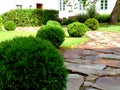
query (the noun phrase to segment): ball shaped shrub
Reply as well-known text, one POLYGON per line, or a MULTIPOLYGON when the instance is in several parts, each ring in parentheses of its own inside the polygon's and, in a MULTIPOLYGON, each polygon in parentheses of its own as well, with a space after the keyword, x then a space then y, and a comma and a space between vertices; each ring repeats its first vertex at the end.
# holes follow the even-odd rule
POLYGON ((35 38, 31 36, 29 37, 17 37, 11 40, 0 43, 0 59, 1 57, 0 64, 0 90, 64 90, 66 86, 66 80, 67 74, 66 69, 63 63, 63 59, 57 49, 48 41, 43 40, 38 38, 35 38))
POLYGON ((98 19, 92 18, 88 19, 85 21, 85 23, 88 27, 89 28, 93 30, 97 30, 99 27, 99 22, 96 20, 98 19))
POLYGON ((16 25, 13 21, 9 21, 4 24, 4 28, 9 31, 14 31, 16 29, 16 25))
POLYGON ((56 48, 60 48, 59 47, 63 42, 65 39, 65 34, 62 28, 62 27, 54 25, 43 25, 38 31, 36 35, 36 37, 41 38, 47 40, 49 40, 56 48))
POLYGON ((74 37, 80 37, 84 35, 88 29, 86 25, 82 23, 78 22, 76 22, 69 24, 67 27, 67 28, 69 36, 74 37))
POLYGON ((61 26, 61 24, 57 21, 50 20, 45 24, 48 25, 56 25, 61 26))

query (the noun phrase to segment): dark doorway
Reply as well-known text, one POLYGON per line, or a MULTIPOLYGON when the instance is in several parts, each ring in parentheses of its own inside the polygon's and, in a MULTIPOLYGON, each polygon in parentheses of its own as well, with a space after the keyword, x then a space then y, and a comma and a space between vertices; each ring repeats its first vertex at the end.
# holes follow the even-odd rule
POLYGON ((43 9, 43 4, 37 3, 36 6, 38 9, 43 9))

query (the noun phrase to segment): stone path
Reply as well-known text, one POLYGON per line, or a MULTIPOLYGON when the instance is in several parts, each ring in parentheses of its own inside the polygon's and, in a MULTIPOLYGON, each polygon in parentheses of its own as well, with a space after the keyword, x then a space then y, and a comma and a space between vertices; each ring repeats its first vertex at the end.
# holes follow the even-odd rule
POLYGON ((90 31, 85 34, 91 39, 87 44, 81 45, 75 48, 62 52, 63 58, 64 56, 65 64, 67 69, 70 73, 68 76, 67 90, 120 90, 120 33, 106 32, 102 32, 90 31))

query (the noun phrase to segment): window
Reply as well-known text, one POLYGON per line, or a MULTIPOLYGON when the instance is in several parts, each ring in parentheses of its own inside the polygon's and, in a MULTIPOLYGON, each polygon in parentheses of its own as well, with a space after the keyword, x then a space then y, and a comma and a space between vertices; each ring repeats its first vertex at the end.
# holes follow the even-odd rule
POLYGON ((84 10, 85 9, 85 5, 84 7, 82 0, 79 0, 79 10, 84 10))
POLYGON ((59 9, 60 11, 64 11, 65 9, 65 4, 64 0, 59 0, 59 9))
POLYGON ((22 5, 16 5, 17 9, 22 9, 22 5))
POLYGON ((101 0, 101 9, 103 10, 108 8, 108 0, 101 0))

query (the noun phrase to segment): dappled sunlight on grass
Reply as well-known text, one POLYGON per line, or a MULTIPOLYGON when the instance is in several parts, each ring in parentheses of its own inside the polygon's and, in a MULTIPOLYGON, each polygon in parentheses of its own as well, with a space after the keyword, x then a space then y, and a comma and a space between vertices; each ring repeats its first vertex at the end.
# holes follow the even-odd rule
POLYGON ((17 36, 27 36, 25 37, 30 36, 35 36, 36 34, 36 32, 32 32, 20 31, 1 31, 0 34, 0 43, 2 41, 9 40, 17 36))

